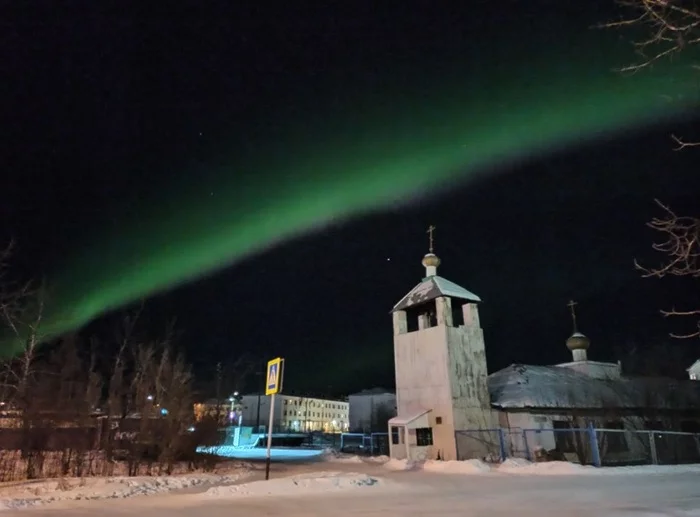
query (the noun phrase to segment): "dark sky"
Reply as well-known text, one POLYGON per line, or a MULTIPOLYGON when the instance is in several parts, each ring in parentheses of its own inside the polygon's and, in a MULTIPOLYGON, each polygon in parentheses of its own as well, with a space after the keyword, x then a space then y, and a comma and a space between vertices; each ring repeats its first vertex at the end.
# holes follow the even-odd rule
MULTIPOLYGON (((338 394, 393 382, 390 308, 422 278, 421 256, 427 251, 426 226, 436 224, 436 251, 443 260, 439 273, 481 296, 489 366, 492 371, 516 362, 547 363, 569 360, 564 341, 572 328, 565 303, 572 297, 579 302, 580 328, 592 338, 591 359, 616 359, 616 348, 633 342, 642 347, 660 343, 675 325, 659 316, 658 308, 684 304, 700 306, 695 286, 688 282, 643 280, 633 268, 634 257, 650 259, 651 234, 644 223, 659 212, 652 201, 657 197, 679 211, 695 209, 700 179, 688 153, 673 153, 670 132, 693 135, 695 118, 624 133, 495 169, 477 183, 458 185, 385 212, 330 226, 211 276, 148 300, 146 324, 158 328, 175 315, 182 335, 179 341, 201 378, 212 378, 214 364, 249 353, 262 361, 277 354, 287 357, 288 390, 338 394)), ((611 1, 589 2, 463 2, 444 10, 433 4, 363 8, 349 2, 326 2, 324 9, 241 7, 229 2, 186 3, 170 2, 166 11, 132 10, 107 3, 64 3, 39 11, 38 4, 2 2, 0 81, 2 237, 17 239, 16 267, 24 275, 48 275, 74 245, 97 228, 118 226, 134 202, 199 167, 230 149, 228 139, 243 140, 248 125, 288 102, 308 106, 327 76, 372 74, 398 56, 419 67, 434 58, 430 49, 483 61, 494 41, 518 48, 521 42, 535 38, 556 46, 558 34, 586 29, 616 13, 611 1)))

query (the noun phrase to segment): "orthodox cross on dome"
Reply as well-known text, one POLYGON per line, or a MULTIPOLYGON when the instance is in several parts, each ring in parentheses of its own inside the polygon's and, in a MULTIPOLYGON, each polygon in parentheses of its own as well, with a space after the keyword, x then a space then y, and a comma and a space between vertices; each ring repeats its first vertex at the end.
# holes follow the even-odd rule
POLYGON ((429 252, 432 254, 434 251, 434 232, 436 228, 435 226, 431 225, 430 225, 427 231, 429 235, 429 252))
POLYGON ((577 331, 577 323, 576 316, 575 307, 577 304, 577 302, 570 300, 567 305, 569 308, 571 313, 573 325, 573 332, 576 333, 577 331))

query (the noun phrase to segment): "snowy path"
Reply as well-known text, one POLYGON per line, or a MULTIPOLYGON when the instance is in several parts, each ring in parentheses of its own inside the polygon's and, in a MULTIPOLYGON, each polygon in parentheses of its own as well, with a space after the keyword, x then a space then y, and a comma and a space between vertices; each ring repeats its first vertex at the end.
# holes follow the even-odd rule
POLYGON ((140 514, 146 517, 229 517, 233 515, 303 517, 325 514, 338 516, 389 517, 394 515, 421 516, 429 515, 470 517, 475 516, 506 516, 539 517, 543 515, 639 517, 668 515, 681 517, 700 516, 700 473, 689 473, 590 475, 514 475, 510 474, 454 475, 418 471, 391 472, 374 465, 333 466, 318 466, 299 469, 307 474, 313 470, 352 472, 361 472, 380 480, 379 485, 358 487, 329 494, 305 494, 302 487, 290 496, 289 492, 278 496, 227 494, 224 488, 222 494, 172 494, 121 500, 106 500, 90 502, 65 502, 39 508, 3 512, 4 515, 45 516, 60 517, 98 515, 108 517, 140 514))

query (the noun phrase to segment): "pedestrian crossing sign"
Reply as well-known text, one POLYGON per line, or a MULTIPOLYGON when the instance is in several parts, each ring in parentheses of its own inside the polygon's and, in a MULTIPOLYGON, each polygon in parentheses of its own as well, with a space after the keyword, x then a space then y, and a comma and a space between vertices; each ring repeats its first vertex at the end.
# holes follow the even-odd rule
POLYGON ((284 360, 280 357, 270 360, 267 364, 266 387, 265 395, 277 394, 281 391, 282 377, 282 372, 284 360))

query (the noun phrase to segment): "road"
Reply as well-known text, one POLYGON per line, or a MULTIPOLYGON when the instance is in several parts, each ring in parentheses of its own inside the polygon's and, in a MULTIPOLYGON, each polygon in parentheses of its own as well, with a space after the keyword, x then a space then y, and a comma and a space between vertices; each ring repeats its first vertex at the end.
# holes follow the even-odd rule
MULTIPOLYGON (((232 515, 302 517, 320 515, 376 517, 403 516, 501 516, 540 517, 547 514, 577 517, 631 517, 668 515, 681 517, 700 516, 700 473, 593 475, 514 475, 510 474, 452 475, 418 471, 390 472, 375 466, 345 466, 339 470, 328 465, 321 470, 362 471, 386 481, 390 486, 361 487, 323 495, 243 496, 214 497, 204 493, 185 493, 133 498, 128 500, 106 500, 90 502, 65 502, 37 508, 4 512, 3 515, 61 517, 99 516, 104 517, 135 515, 146 517, 228 517, 232 515)), ((288 470, 277 474, 283 476, 293 473, 288 470)))

